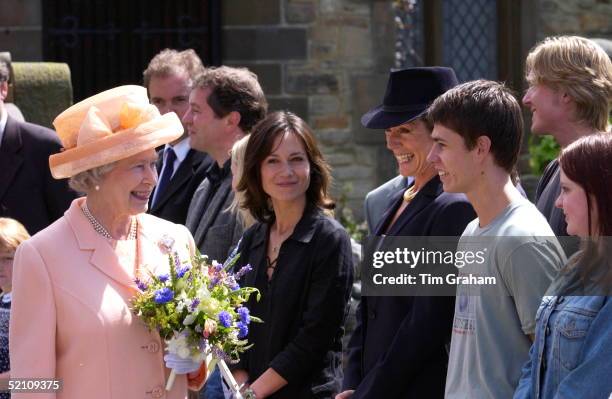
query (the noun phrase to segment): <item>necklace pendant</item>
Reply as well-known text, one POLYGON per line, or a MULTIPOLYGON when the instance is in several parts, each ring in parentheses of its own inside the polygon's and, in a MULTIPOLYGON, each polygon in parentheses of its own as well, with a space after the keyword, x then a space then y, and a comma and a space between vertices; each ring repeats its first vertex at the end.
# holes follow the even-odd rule
POLYGON ((404 192, 403 196, 403 200, 408 203, 412 201, 416 196, 418 192, 415 188, 415 186, 413 185, 404 192))

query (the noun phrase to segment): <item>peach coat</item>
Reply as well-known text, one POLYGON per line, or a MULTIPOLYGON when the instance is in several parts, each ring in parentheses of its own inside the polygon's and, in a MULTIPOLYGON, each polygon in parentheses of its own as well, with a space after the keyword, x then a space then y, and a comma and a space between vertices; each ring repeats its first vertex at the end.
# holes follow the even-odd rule
MULTIPOLYGON (((157 332, 149 332, 143 323, 130 311, 130 300, 137 292, 133 274, 125 271, 110 244, 94 230, 80 208, 83 198, 74 200, 64 216, 19 247, 14 261, 12 314, 10 322, 10 348, 11 378, 58 378, 63 380, 63 389, 56 394, 13 394, 13 399, 28 398, 114 399, 157 398, 182 399, 187 398, 187 378, 183 375, 177 376, 172 391, 166 392, 164 386, 170 370, 164 367, 163 345, 157 332)), ((146 214, 139 214, 138 219, 138 259, 141 276, 147 269, 157 274, 168 272, 168 258, 161 251, 157 243, 165 233, 176 239, 176 248, 183 258, 194 252, 193 238, 186 228, 146 214)), ((198 387, 203 382, 189 380, 190 387, 198 387)))

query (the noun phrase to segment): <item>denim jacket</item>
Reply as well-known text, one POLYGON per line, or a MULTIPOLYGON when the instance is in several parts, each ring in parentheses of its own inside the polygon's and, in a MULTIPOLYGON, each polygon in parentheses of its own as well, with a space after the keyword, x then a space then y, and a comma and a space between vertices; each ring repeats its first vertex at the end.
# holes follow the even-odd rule
POLYGON ((545 296, 536 314, 536 329, 535 340, 530 350, 529 359, 523 368, 522 375, 513 399, 555 398, 559 399, 582 398, 608 398, 612 392, 612 296, 545 296))

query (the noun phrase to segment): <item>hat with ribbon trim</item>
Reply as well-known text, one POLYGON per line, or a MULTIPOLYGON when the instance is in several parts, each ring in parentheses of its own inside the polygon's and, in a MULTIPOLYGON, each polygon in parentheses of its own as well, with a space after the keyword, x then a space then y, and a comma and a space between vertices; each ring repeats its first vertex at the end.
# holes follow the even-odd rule
POLYGON ((62 152, 50 156, 49 163, 53 178, 60 179, 70 177, 84 171, 130 157, 146 150, 155 148, 178 139, 183 134, 183 126, 177 115, 173 112, 161 115, 156 107, 149 103, 146 88, 134 85, 126 85, 107 90, 84 100, 70 107, 57 116, 53 122, 64 148, 62 152))

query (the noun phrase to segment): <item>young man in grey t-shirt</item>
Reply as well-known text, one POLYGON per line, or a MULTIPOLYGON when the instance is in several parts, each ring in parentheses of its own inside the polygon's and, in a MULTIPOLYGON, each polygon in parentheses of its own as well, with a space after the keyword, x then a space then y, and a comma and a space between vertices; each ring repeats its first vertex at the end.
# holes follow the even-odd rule
POLYGON ((481 80, 460 85, 441 96, 430 107, 429 116, 434 124, 432 136, 435 142, 428 159, 438 171, 445 191, 465 193, 479 217, 468 225, 461 238, 458 250, 485 248, 483 262, 460 268, 459 276, 494 277, 496 282, 483 288, 475 285, 458 284, 450 354, 445 393, 446 398, 511 398, 519 379, 522 365, 527 359, 535 324, 535 315, 542 296, 558 270, 565 262, 565 256, 546 220, 533 205, 522 197, 511 180, 511 173, 515 167, 521 145, 523 123, 519 103, 501 83, 481 80))

